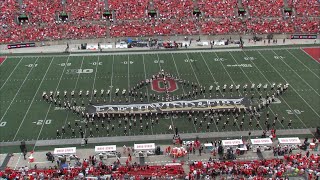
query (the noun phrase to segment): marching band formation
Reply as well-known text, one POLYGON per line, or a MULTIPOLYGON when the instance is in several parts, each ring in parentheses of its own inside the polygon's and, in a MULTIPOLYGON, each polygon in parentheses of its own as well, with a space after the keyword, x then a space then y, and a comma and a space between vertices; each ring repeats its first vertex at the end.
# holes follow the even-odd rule
MULTIPOLYGON (((264 124, 267 129, 276 126, 277 121, 282 124, 286 123, 289 128, 292 124, 292 120, 285 121, 285 117, 279 118, 277 114, 273 114, 273 118, 270 117, 269 108, 270 104, 276 101, 288 89, 289 84, 274 83, 270 84, 247 84, 241 85, 239 84, 210 85, 207 92, 206 87, 196 83, 180 79, 162 70, 157 74, 152 76, 152 78, 144 80, 132 87, 120 91, 120 88, 104 90, 81 90, 77 91, 73 90, 71 92, 63 91, 63 97, 60 96, 60 91, 55 91, 43 92, 42 97, 44 101, 73 112, 83 119, 84 125, 84 129, 76 120, 73 127, 69 121, 67 127, 71 133, 72 137, 76 137, 75 129, 77 128, 82 138, 85 136, 84 131, 89 132, 89 136, 93 137, 93 128, 98 132, 102 129, 109 134, 116 129, 115 125, 118 123, 118 128, 123 127, 123 135, 128 135, 129 131, 136 127, 142 133, 146 130, 159 124, 159 119, 167 117, 180 117, 185 119, 202 129, 210 130, 212 124, 220 125, 221 122, 223 130, 230 125, 237 127, 242 130, 246 121, 251 128, 255 122, 255 128, 261 128, 261 120, 264 119, 264 124), (168 102, 178 100, 189 100, 203 98, 223 98, 237 96, 250 98, 249 104, 243 109, 232 106, 216 106, 203 111, 197 110, 190 110, 183 112, 173 111, 169 111, 130 113, 120 113, 100 112, 90 113, 82 108, 88 105, 104 103, 109 104, 119 103, 128 104, 136 102, 160 102, 158 101, 168 102), (160 79, 163 83, 164 87, 164 92, 152 93, 147 93, 146 89, 152 85, 152 80, 160 79), (168 91, 169 87, 168 79, 174 79, 177 84, 189 90, 180 94, 168 91), (264 118, 261 114, 262 109, 267 109, 264 118), (91 102, 93 98, 96 102, 91 102)), ((66 134, 66 128, 63 126, 61 130, 57 129, 57 137, 61 137, 61 134, 66 134)), ((172 130, 171 124, 168 130, 172 130)))

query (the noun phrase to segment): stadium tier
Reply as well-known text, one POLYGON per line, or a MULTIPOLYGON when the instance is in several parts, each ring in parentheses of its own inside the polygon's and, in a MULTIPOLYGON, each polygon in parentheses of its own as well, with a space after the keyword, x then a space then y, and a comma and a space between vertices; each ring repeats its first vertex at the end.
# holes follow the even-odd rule
POLYGON ((190 180, 201 179, 208 180, 217 178, 222 179, 229 177, 240 180, 251 179, 255 180, 274 179, 286 179, 286 177, 295 176, 301 178, 306 177, 311 180, 316 180, 319 175, 319 167, 320 157, 313 154, 309 155, 294 154, 283 157, 285 159, 279 159, 277 158, 265 160, 243 161, 217 161, 210 159, 206 161, 197 161, 193 162, 189 165, 190 171, 189 173, 185 173, 180 163, 173 163, 166 165, 149 165, 141 166, 135 163, 131 164, 128 160, 126 164, 115 162, 111 165, 107 165, 91 156, 87 159, 85 159, 78 163, 77 167, 69 167, 61 169, 57 168, 57 167, 45 169, 36 169, 28 167, 21 167, 15 170, 10 168, 0 171, 0 177, 7 179, 76 179, 134 179, 138 180, 147 179, 183 179, 190 180))
POLYGON ((285 0, 251 1, 253 0, 224 0, 226 1, 214 0, 207 1, 201 0, 196 1, 186 0, 172 0, 168 1, 158 0, 151 1, 145 0, 129 0, 123 1, 107 0, 103 1, 97 0, 81 1, 68 0, 64 1, 58 0, 46 0, 42 1, 38 0, 5 0, 1 3, 0 22, 0 43, 7 43, 33 41, 58 40, 69 38, 78 39, 113 37, 134 36, 138 37, 145 36, 166 35, 181 34, 186 35, 211 34, 228 34, 233 33, 237 34, 252 33, 319 33, 319 3, 315 0, 303 0, 299 1, 285 0))

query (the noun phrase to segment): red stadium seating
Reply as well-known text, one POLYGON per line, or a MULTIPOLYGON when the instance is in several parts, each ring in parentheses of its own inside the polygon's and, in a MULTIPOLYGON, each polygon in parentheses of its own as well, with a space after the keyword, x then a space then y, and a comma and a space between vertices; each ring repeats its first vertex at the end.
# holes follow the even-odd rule
POLYGON ((200 11, 204 14, 204 17, 218 17, 222 18, 227 17, 232 17, 236 15, 237 5, 237 0, 199 0, 198 3, 200 11))
POLYGON ((74 21, 83 20, 100 20, 102 16, 103 10, 104 12, 105 6, 104 1, 96 0, 66 0, 66 6, 65 4, 66 10, 66 12, 70 12, 70 20, 76 20, 74 21))
MULTIPOLYGON (((317 174, 319 177, 320 165, 320 156, 312 154, 309 157, 298 154, 296 155, 285 155, 283 159, 254 160, 248 161, 208 161, 206 162, 200 161, 190 164, 189 169, 190 167, 189 180, 198 179, 197 177, 211 176, 213 178, 216 176, 223 177, 227 174, 235 179, 247 179, 251 176, 251 179, 264 179, 267 177, 272 177, 273 179, 282 178, 287 175, 303 176, 308 175, 310 179, 316 179, 317 174)), ((30 169, 27 167, 23 167, 16 169, 6 168, 4 171, 0 171, 0 177, 14 179, 14 178, 23 179, 23 178, 34 179, 70 179, 89 177, 97 177, 107 175, 109 175, 116 179, 124 179, 124 177, 133 177, 136 179, 149 178, 151 177, 159 179, 181 179, 186 175, 181 164, 176 164, 145 166, 141 166, 136 164, 124 166, 116 162, 110 165, 106 165, 101 162, 97 163, 96 160, 88 160, 84 159, 79 167, 71 167, 59 169, 58 168, 40 169, 30 169)))
POLYGON ((0 43, 8 43, 32 41, 57 40, 64 39, 78 39, 106 37, 110 33, 111 37, 133 36, 138 37, 144 36, 165 35, 188 35, 205 34, 256 33, 260 34, 265 33, 319 33, 319 3, 315 0, 287 0, 288 6, 295 10, 291 17, 283 18, 282 9, 285 5, 283 0, 242 0, 242 4, 244 8, 249 9, 250 18, 244 18, 240 20, 236 17, 239 0, 200 0, 196 1, 188 0, 154 0, 152 7, 150 7, 150 0, 125 0, 121 1, 113 0, 108 0, 108 8, 115 11, 116 21, 107 26, 102 16, 106 9, 105 1, 101 0, 66 0, 64 5, 61 0, 23 0, 21 5, 18 0, 3 0, 4 2, 0 4, 0 43), (28 22, 21 24, 16 23, 16 16, 25 13, 29 18, 28 22), (159 16, 155 19, 148 18, 148 10, 153 7, 158 11, 159 16), (60 23, 58 15, 64 11, 68 15, 68 21, 60 23), (193 9, 199 9, 203 17, 196 17, 193 13, 193 9))
POLYGON ((149 1, 150 0, 121 0, 123 1, 115 0, 110 0, 108 1, 109 5, 109 9, 115 10, 116 12, 116 19, 119 20, 139 20, 147 17, 147 13, 146 12, 149 1))
POLYGON ((264 179, 267 177, 272 177, 272 179, 281 178, 285 175, 293 174, 298 175, 305 175, 306 170, 309 170, 309 179, 316 179, 316 174, 320 169, 319 165, 320 156, 312 155, 309 157, 297 155, 291 155, 289 156, 285 156, 285 160, 279 159, 262 160, 244 161, 231 161, 201 162, 196 162, 190 165, 189 179, 197 179, 200 175, 203 176, 208 175, 213 177, 218 176, 223 177, 228 174, 232 176, 235 179, 247 179, 250 177, 256 179, 264 179), (311 178, 310 177, 315 177, 311 178))
POLYGON ((154 6, 159 12, 159 14, 160 18, 169 19, 177 19, 190 18, 192 15, 194 7, 193 1, 191 0, 172 0, 168 1, 160 0, 154 0, 154 6))
POLYGON ((320 15, 320 4, 318 0, 290 0, 289 6, 295 8, 297 15, 297 16, 312 17, 319 17, 320 15))
POLYGON ((283 0, 242 0, 244 7, 248 7, 249 11, 251 17, 280 17, 281 15, 281 9, 283 6, 283 0))
POLYGON ((43 23, 54 22, 56 19, 56 13, 58 13, 62 11, 62 6, 61 1, 53 0, 55 1, 49 0, 25 0, 27 1, 23 1, 24 6, 23 9, 28 16, 29 14, 29 21, 33 23, 43 23))

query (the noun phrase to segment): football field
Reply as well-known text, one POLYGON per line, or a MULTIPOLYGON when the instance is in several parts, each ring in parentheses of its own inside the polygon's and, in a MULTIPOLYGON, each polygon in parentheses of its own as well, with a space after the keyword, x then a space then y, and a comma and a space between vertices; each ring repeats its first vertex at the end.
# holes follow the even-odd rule
MULTIPOLYGON (((94 137, 115 136, 124 136, 124 128, 128 129, 127 135, 153 134, 173 133, 168 130, 169 126, 178 127, 179 131, 185 133, 214 131, 224 133, 222 131, 257 130, 266 128, 265 119, 268 110, 271 124, 277 114, 276 129, 299 128, 310 128, 320 126, 320 63, 307 54, 301 49, 291 49, 257 50, 212 52, 208 51, 180 52, 162 52, 106 55, 84 54, 45 56, 7 56, 0 65, 0 140, 5 142, 27 140, 56 139, 56 131, 65 126, 67 132, 58 138, 65 139, 72 138, 72 132, 66 127, 69 122, 76 133, 76 137, 80 137, 76 122, 82 126, 87 137, 91 127, 94 137), (77 109, 86 111, 88 102, 102 104, 129 104, 140 103, 140 97, 122 96, 122 91, 130 89, 161 71, 162 70, 179 80, 170 94, 175 96, 192 92, 191 83, 200 85, 206 89, 204 94, 199 94, 192 99, 212 99, 224 97, 241 98, 246 97, 253 101, 258 100, 259 95, 265 97, 272 94, 271 84, 289 84, 288 90, 273 102, 269 109, 260 111, 261 117, 259 126, 256 126, 256 118, 253 122, 253 126, 249 126, 249 116, 246 114, 242 129, 240 125, 241 117, 233 126, 233 115, 224 116, 219 123, 215 116, 212 121, 201 116, 196 123, 185 115, 164 116, 156 122, 153 118, 143 118, 142 123, 137 117, 137 125, 129 129, 127 125, 133 123, 133 117, 126 121, 120 119, 105 121, 105 128, 102 128, 101 119, 94 124, 89 123, 89 128, 85 128, 85 122, 83 118, 72 111, 61 106, 46 102, 42 97, 43 92, 49 94, 51 90, 55 96, 58 90, 61 96, 57 100, 63 102, 76 103, 77 109), (222 88, 224 84, 228 85, 226 91, 216 92, 216 86, 222 88), (230 118, 230 123, 224 128, 222 127, 227 118, 230 118), (256 89, 259 84, 268 88, 256 89), (190 81, 189 85, 182 83, 183 80, 190 81), (248 83, 248 89, 244 91, 243 86, 248 83), (288 121, 292 119, 292 126, 288 127, 288 121), (236 85, 240 85, 240 91, 235 90, 236 85), (71 90, 75 92, 74 98, 70 94, 71 90), (209 86, 213 86, 213 91, 209 92, 209 86), (251 90, 251 84, 255 84, 255 88, 251 90), (233 90, 229 90, 230 85, 234 85, 233 90), (120 95, 114 94, 118 88, 120 95), (65 90, 68 98, 63 97, 65 90), (142 125, 144 132, 139 132, 142 125), (104 90, 104 94, 100 95, 102 89, 104 90), (115 130, 110 130, 113 124, 115 130), (95 131, 98 124, 99 131, 95 131), (111 94, 106 95, 109 89, 111 94), (105 129, 109 126, 110 132, 105 129), (83 93, 79 96, 80 89, 83 93), (97 95, 92 94, 97 90, 97 95), (254 99, 250 98, 254 93, 254 99), (144 126, 149 125, 147 130, 144 126), (281 123, 283 116, 285 120, 281 123), (89 91, 88 96, 84 95, 89 91)), ((149 83, 138 90, 143 94, 143 103, 151 103, 164 101, 164 93, 156 91, 149 83)), ((157 83, 158 88, 162 89, 163 84, 157 83)), ((319 48, 315 49, 319 52, 319 48)))

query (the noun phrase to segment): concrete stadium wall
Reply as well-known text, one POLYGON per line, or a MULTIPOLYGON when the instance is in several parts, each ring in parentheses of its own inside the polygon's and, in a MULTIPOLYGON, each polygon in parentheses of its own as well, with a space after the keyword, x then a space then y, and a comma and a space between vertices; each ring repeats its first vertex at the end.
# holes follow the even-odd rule
MULTIPOLYGON (((93 43, 100 43, 98 42, 104 43, 111 42, 109 43, 114 43, 118 41, 119 40, 124 40, 130 38, 134 40, 139 39, 157 38, 158 39, 175 41, 180 40, 180 41, 184 39, 184 37, 193 38, 191 39, 195 40, 199 39, 199 37, 202 39, 209 40, 226 39, 231 37, 233 39, 239 39, 241 35, 243 39, 249 39, 253 38, 254 34, 248 34, 242 35, 237 34, 237 35, 233 34, 227 35, 229 34, 226 35, 187 35, 167 36, 157 36, 131 37, 111 38, 110 37, 106 38, 98 38, 84 39, 56 40, 50 41, 36 42, 37 47, 38 46, 42 46, 42 42, 46 45, 63 45, 68 43, 71 44, 93 43)), ((274 39, 279 39, 290 38, 291 34, 273 34, 274 39)), ((268 34, 258 34, 255 36, 266 38, 268 34)), ((318 37, 319 39, 319 35, 318 33, 318 37)), ((300 33, 295 33, 298 34, 300 33)))

